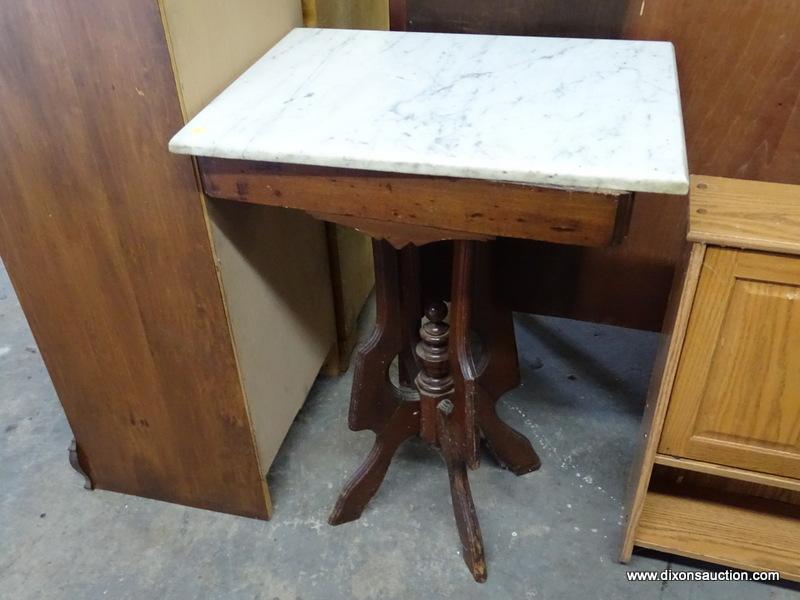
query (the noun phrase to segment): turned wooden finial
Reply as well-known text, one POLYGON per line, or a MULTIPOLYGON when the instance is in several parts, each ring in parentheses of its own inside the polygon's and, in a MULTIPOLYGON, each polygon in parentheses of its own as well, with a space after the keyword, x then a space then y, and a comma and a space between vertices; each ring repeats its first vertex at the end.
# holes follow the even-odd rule
POLYGON ((440 301, 435 301, 428 304, 425 311, 427 321, 421 326, 420 333, 421 341, 417 344, 416 353, 420 360, 422 367, 416 379, 417 386, 421 394, 430 398, 436 398, 449 395, 453 390, 453 381, 449 371, 449 326, 445 321, 448 312, 446 303, 440 301))

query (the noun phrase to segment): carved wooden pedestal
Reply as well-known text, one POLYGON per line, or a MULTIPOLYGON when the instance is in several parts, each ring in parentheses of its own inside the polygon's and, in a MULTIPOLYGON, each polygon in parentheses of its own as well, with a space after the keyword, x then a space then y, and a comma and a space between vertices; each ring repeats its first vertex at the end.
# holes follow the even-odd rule
POLYGON ((408 245, 398 252, 387 241, 373 241, 376 280, 377 318, 373 333, 357 352, 348 426, 354 431, 369 429, 376 433, 375 444, 366 459, 345 485, 328 521, 332 526, 358 519, 369 500, 376 494, 398 445, 415 434, 440 450, 448 469, 454 514, 463 548, 464 559, 476 581, 486 581, 486 570, 482 539, 466 471, 479 465, 478 449, 481 438, 500 465, 520 475, 539 469, 540 461, 529 441, 498 418, 494 404, 499 397, 520 383, 511 311, 497 305, 490 282, 490 243, 455 240, 450 318, 446 323, 448 307, 441 299, 425 302, 425 323, 419 327, 423 312, 419 281, 419 258, 416 246, 408 245), (396 356, 398 361, 399 385, 392 384, 388 371, 396 356), (475 352, 476 340, 482 349, 475 352))

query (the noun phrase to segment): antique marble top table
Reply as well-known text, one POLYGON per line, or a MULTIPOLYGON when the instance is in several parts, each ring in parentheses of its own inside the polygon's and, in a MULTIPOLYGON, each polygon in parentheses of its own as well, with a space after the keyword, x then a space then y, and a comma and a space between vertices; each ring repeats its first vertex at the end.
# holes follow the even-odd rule
POLYGON ((172 152, 197 156, 205 192, 213 197, 303 210, 318 218, 355 227, 373 236, 376 280, 377 323, 372 335, 357 351, 349 418, 350 429, 375 431, 375 446, 344 488, 329 520, 334 525, 357 519, 382 482, 397 446, 416 434, 441 451, 448 469, 453 506, 465 561, 477 581, 487 578, 483 546, 466 470, 477 467, 481 440, 501 465, 519 476, 537 469, 541 463, 529 441, 496 416, 495 400, 520 383, 511 313, 494 294, 491 282, 491 242, 496 235, 592 246, 611 245, 624 236, 633 192, 686 194, 689 184, 674 50, 670 43, 651 42, 308 29, 295 29, 198 114, 169 142, 172 152), (453 239, 451 307, 420 290, 418 245, 453 239), (390 364, 398 360, 399 382, 389 379, 390 364))

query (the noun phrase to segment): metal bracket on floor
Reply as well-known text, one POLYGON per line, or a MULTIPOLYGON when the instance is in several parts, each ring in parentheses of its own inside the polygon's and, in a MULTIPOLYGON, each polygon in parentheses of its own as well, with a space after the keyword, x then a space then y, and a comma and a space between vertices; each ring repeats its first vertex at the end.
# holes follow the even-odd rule
POLYGON ((80 452, 78 448, 76 440, 73 438, 68 449, 69 461, 70 464, 74 470, 84 477, 84 488, 88 490, 94 490, 94 485, 90 478, 82 466, 80 460, 80 452))

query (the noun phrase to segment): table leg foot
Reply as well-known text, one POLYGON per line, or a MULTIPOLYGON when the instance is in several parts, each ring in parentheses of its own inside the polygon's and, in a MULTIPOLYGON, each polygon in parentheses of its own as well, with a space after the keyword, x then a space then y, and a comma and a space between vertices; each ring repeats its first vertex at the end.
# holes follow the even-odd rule
POLYGON ((464 450, 463 443, 459 443, 460 438, 453 423, 448 421, 447 417, 441 417, 439 421, 441 449, 448 471, 452 503, 455 519, 462 547, 463 559, 476 582, 485 582, 487 577, 487 569, 481 532, 469 484, 467 466, 464 456, 464 450))
POLYGON ((488 398, 485 394, 480 394, 477 403, 477 422, 487 447, 498 464, 518 476, 538 470, 541 465, 540 459, 527 438, 500 419, 496 412, 493 399, 488 398))
POLYGON ((402 443, 419 432, 419 402, 401 401, 381 432, 377 434, 373 447, 366 459, 358 468, 345 485, 328 520, 330 525, 338 525, 358 519, 368 503, 377 492, 385 476, 394 454, 402 443))

